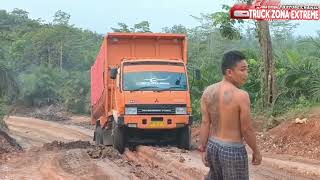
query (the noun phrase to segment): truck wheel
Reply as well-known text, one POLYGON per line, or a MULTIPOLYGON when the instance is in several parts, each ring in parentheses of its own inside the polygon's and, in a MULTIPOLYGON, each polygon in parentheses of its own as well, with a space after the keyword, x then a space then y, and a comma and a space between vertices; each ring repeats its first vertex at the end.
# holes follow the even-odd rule
POLYGON ((183 149, 190 150, 191 140, 191 128, 188 124, 188 126, 182 128, 178 130, 178 140, 177 145, 178 143, 178 148, 183 149))
POLYGON ((125 127, 119 127, 114 120, 113 125, 113 147, 117 150, 118 150, 120 154, 123 154, 125 150, 126 144, 125 127))
POLYGON ((96 128, 94 132, 94 140, 96 145, 104 144, 103 143, 103 131, 100 124, 100 123, 99 119, 96 123, 96 128))

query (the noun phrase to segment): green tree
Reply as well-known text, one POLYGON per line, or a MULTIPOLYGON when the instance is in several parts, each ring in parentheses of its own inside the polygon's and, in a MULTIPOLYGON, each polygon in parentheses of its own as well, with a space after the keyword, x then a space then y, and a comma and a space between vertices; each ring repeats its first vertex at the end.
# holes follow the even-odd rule
POLYGON ((11 98, 9 97, 17 96, 19 92, 18 84, 17 83, 13 72, 8 69, 5 65, 0 62, 0 131, 2 127, 6 127, 4 122, 3 119, 3 118, 5 115, 7 107, 7 103, 8 97, 11 98))
POLYGON ((136 32, 145 33, 149 32, 149 33, 151 32, 150 27, 150 23, 147 21, 141 21, 140 23, 134 24, 134 26, 130 28, 127 24, 123 23, 118 23, 119 28, 117 28, 111 27, 111 29, 115 32, 136 32))
POLYGON ((5 95, 14 95, 18 94, 19 90, 18 85, 15 78, 14 78, 15 76, 13 72, 7 68, 7 66, 1 63, 0 64, 0 97, 2 97, 5 95))
POLYGON ((151 32, 150 27, 150 23, 147 21, 142 21, 142 22, 135 24, 132 30, 134 32, 151 32))
POLYGON ((188 31, 186 27, 180 24, 179 25, 175 25, 171 27, 166 27, 162 29, 163 32, 168 33, 172 33, 183 34, 187 34, 188 31))
POLYGON ((59 92, 61 97, 63 98, 63 102, 66 107, 72 112, 77 113, 89 113, 88 104, 90 104, 90 100, 89 100, 87 95, 88 95, 90 89, 90 85, 89 72, 84 73, 82 72, 75 71, 70 73, 69 74, 66 79, 63 83, 62 87, 59 92))
POLYGON ((49 68, 45 66, 36 66, 32 68, 31 67, 30 71, 25 74, 22 74, 20 77, 22 85, 22 97, 24 101, 27 105, 34 106, 40 106, 50 104, 52 104, 59 101, 60 98, 58 94, 58 91, 60 87, 63 78, 62 77, 58 71, 58 70, 53 68, 49 68))
POLYGON ((56 12, 54 16, 53 23, 56 24, 61 25, 65 25, 65 26, 69 24, 69 21, 71 17, 71 15, 67 13, 60 10, 56 12))
MULTIPOLYGON (((87 72, 94 61, 100 46, 103 39, 102 35, 86 30, 74 27, 69 24, 70 15, 61 11, 56 12, 53 23, 46 23, 40 20, 33 20, 28 17, 28 12, 16 8, 13 12, 9 13, 5 11, 0 11, 0 23, 5 26, 0 26, 0 63, 4 61, 8 68, 14 69, 16 74, 19 74, 18 79, 21 89, 21 99, 25 104, 32 105, 41 105, 64 102, 68 102, 71 97, 65 96, 62 97, 60 93, 63 89, 67 93, 68 86, 62 86, 67 79, 72 79, 71 74, 75 75, 74 71, 81 75, 82 80, 86 79, 86 83, 90 84, 89 76, 87 72)), ((74 111, 79 104, 75 103, 66 106, 68 110, 74 111)), ((88 103, 89 93, 82 94, 88 103)), ((90 92, 90 87, 86 85, 83 91, 90 92)), ((87 105, 79 111, 83 111, 88 112, 88 107, 87 105)), ((3 100, 8 99, 7 95, 3 100)), ((10 90, 7 92, 14 92, 10 90)))
POLYGON ((131 32, 131 30, 130 30, 128 25, 124 23, 120 23, 120 21, 118 24, 119 28, 110 28, 115 32, 131 32))

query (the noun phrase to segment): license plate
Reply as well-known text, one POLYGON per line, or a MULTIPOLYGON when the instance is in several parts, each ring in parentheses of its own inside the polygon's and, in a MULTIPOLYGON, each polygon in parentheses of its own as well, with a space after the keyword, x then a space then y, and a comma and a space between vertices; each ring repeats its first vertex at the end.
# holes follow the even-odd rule
POLYGON ((162 121, 153 121, 153 123, 152 121, 148 127, 151 128, 160 128, 165 126, 164 122, 162 121))

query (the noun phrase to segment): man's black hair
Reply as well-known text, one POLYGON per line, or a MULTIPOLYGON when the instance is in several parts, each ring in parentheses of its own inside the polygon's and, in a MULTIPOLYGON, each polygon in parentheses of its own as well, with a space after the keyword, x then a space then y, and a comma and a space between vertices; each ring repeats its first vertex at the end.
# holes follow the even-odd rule
POLYGON ((237 64, 238 63, 243 60, 246 59, 245 55, 239 51, 233 50, 234 51, 230 51, 224 54, 223 57, 221 66, 222 74, 225 75, 227 69, 231 69, 235 67, 237 64))

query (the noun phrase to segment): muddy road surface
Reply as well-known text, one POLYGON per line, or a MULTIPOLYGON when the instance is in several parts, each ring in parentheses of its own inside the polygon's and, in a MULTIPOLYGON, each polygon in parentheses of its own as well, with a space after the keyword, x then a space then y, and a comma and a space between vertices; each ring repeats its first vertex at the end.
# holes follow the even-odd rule
MULTIPOLYGON (((8 153, 1 157, 0 162, 0 179, 11 180, 22 179, 26 180, 31 179, 61 180, 78 179, 95 179, 99 180, 112 179, 191 179, 203 179, 209 170, 202 164, 199 152, 195 150, 189 151, 182 150, 175 147, 166 147, 138 146, 134 151, 126 150, 124 154, 120 154, 111 147, 101 146, 93 146, 92 138, 93 130, 88 126, 89 118, 80 117, 75 117, 71 120, 67 122, 53 122, 32 118, 12 116, 5 120, 10 130, 9 135, 14 138, 22 147, 25 151, 12 153, 8 153)), ((258 166, 250 166, 250 179, 258 180, 273 179, 320 179, 320 163, 270 154, 265 154, 262 165, 258 166)))

